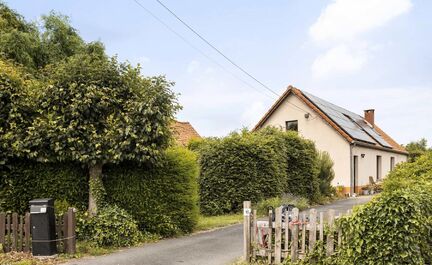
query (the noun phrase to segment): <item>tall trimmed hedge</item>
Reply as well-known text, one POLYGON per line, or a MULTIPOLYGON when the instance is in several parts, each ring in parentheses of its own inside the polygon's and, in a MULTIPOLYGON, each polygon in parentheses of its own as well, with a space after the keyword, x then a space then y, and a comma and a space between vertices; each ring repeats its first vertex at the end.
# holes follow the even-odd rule
MULTIPOLYGON (((196 224, 198 216, 198 189, 197 185, 198 167, 196 155, 192 152, 184 148, 177 147, 168 149, 165 153, 160 165, 152 167, 133 163, 123 163, 116 165, 107 165, 103 179, 107 194, 107 203, 115 204, 126 210, 135 218, 141 230, 166 236, 191 232, 196 224)), ((69 206, 73 206, 85 212, 88 202, 88 177, 86 169, 74 164, 52 163, 43 163, 15 160, 0 170, 0 211, 4 210, 17 211, 21 213, 28 211, 28 202, 33 198, 50 197, 60 201, 66 201, 69 206)))
POLYGON ((198 152, 201 171, 199 182, 200 186, 200 204, 202 213, 210 215, 235 212, 241 209, 243 200, 251 200, 255 202, 268 198, 278 196, 284 193, 288 193, 314 200, 320 195, 319 189, 320 183, 318 175, 317 152, 313 143, 300 137, 296 132, 283 132, 274 128, 267 128, 257 132, 246 132, 234 133, 224 138, 211 138, 190 143, 190 148, 198 152))
POLYGON ((28 211, 29 201, 36 198, 53 198, 59 201, 65 201, 70 205, 82 210, 87 208, 88 188, 88 179, 86 171, 87 170, 76 164, 56 163, 40 163, 27 160, 19 160, 15 159, 9 161, 7 165, 0 167, 0 210, 23 212, 28 211))
POLYGON ((141 229, 150 232, 159 234, 163 236, 170 236, 181 233, 187 233, 192 231, 197 221, 198 215, 198 204, 197 183, 198 167, 195 154, 184 148, 177 147, 169 149, 166 153, 162 165, 154 167, 148 167, 137 165, 133 163, 127 164, 113 165, 106 168, 104 180, 109 202, 116 204, 127 211, 135 217, 141 229))

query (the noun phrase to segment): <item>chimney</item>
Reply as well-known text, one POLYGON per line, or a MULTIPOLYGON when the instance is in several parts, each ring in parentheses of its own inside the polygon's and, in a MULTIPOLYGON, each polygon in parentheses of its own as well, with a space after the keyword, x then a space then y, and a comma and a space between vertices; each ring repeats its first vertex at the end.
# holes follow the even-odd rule
POLYGON ((364 110, 364 119, 372 125, 373 128, 374 126, 374 109, 367 109, 369 110, 364 110))

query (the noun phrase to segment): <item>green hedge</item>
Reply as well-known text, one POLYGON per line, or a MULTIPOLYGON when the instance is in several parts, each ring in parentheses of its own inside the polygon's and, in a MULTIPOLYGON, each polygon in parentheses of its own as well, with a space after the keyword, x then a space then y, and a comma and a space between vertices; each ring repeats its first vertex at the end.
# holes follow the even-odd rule
POLYGON ((383 187, 385 191, 390 192, 399 189, 401 189, 415 185, 423 185, 427 183, 432 183, 432 152, 428 152, 413 162, 399 164, 396 169, 389 174, 384 181, 383 187))
POLYGON ((88 182, 86 169, 76 164, 54 163, 42 163, 20 160, 14 160, 8 161, 8 165, 0 167, 0 210, 15 211, 22 213, 28 210, 29 201, 36 198, 53 198, 57 201, 65 201, 70 205, 82 209, 86 209, 88 197, 88 182))
POLYGON ((428 187, 417 187, 385 193, 370 203, 354 212, 352 216, 346 217, 341 220, 341 227, 344 232, 343 243, 334 264, 417 264, 432 264, 432 186, 428 187))
POLYGON ((198 167, 195 154, 184 148, 177 147, 169 149, 166 153, 164 161, 162 165, 152 168, 141 166, 134 164, 127 164, 113 165, 105 169, 105 173, 104 180, 109 202, 117 205, 126 210, 134 216, 142 230, 159 234, 163 236, 171 236, 180 233, 186 233, 192 231, 197 222, 198 214, 198 205, 197 184, 198 167))
POLYGON ((314 201, 320 194, 319 188, 320 184, 319 177, 317 152, 313 143, 300 137, 294 132, 283 132, 274 128, 267 128, 255 133, 244 131, 238 133, 234 133, 224 138, 211 138, 200 141, 195 141, 190 144, 190 148, 198 152, 201 171, 199 182, 200 186, 200 201, 201 211, 205 214, 213 215, 237 211, 241 209, 243 200, 249 200, 256 202, 267 198, 279 196, 286 193, 307 198, 314 201))
MULTIPOLYGON (((166 236, 191 232, 196 224, 198 216, 198 191, 197 183, 198 167, 196 155, 192 152, 184 148, 177 147, 168 149, 160 165, 152 168, 132 163, 124 163, 117 165, 110 165, 103 169, 105 173, 103 178, 107 194, 107 199, 110 204, 115 204, 126 210, 135 218, 141 230, 166 236)), ((28 211, 28 202, 33 198, 50 197, 68 206, 73 206, 85 211, 88 203, 88 178, 86 170, 77 165, 60 163, 40 163, 27 161, 15 160, 0 170, 0 210, 17 211, 21 213, 28 211)))

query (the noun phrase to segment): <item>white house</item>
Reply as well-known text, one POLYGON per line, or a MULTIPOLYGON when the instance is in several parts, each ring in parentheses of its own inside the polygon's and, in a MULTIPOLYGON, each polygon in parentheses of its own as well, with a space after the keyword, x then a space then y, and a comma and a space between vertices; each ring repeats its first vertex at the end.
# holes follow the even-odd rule
POLYGON ((305 138, 314 141, 318 150, 328 152, 334 162, 335 177, 332 186, 343 186, 345 194, 359 193, 361 187, 369 184, 369 176, 372 176, 375 180, 379 180, 387 175, 389 171, 393 169, 396 164, 407 160, 408 154, 405 149, 401 146, 375 124, 373 109, 366 110, 363 117, 296 88, 290 86, 268 111, 255 127, 254 131, 266 126, 273 126, 296 131, 305 138))

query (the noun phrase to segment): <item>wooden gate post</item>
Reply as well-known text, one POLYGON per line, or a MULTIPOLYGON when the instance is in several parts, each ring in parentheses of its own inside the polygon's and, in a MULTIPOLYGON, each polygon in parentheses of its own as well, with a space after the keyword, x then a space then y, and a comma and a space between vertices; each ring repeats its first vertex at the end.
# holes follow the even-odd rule
POLYGON ((309 234, 309 250, 312 251, 315 245, 316 239, 316 229, 317 213, 316 209, 311 209, 309 212, 309 234))
POLYGON ((299 225, 299 210, 298 208, 294 208, 293 210, 292 223, 293 226, 292 231, 292 236, 291 255, 291 261, 297 261, 298 257, 298 251, 299 225))
POLYGON ((331 209, 329 209, 328 214, 328 219, 329 233, 327 237, 327 255, 332 255, 334 252, 334 233, 333 228, 334 230, 334 224, 335 210, 331 209))
POLYGON ((74 208, 68 208, 67 217, 68 221, 67 222, 67 232, 68 240, 67 249, 66 253, 71 254, 75 254, 76 250, 76 226, 75 213, 73 209, 74 208))
POLYGON ((282 259, 282 207, 278 207, 276 210, 275 215, 275 255, 274 253, 275 260, 275 264, 280 264, 282 259))
POLYGON ((251 202, 249 201, 244 201, 243 205, 244 223, 243 227, 244 243, 244 251, 243 255, 244 257, 244 261, 249 262, 250 262, 251 252, 251 221, 250 217, 251 211, 251 202))

